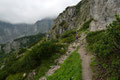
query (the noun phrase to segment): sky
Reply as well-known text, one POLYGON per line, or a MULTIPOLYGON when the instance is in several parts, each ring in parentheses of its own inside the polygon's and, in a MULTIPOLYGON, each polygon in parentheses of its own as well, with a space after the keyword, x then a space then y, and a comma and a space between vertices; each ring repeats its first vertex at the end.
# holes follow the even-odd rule
POLYGON ((0 0, 0 19, 1 21, 5 21, 13 23, 34 23, 38 20, 40 20, 44 18, 49 18, 47 17, 52 18, 58 16, 62 11, 63 13, 63 9, 64 11, 66 7, 75 5, 79 2, 81 1, 79 0, 0 0))

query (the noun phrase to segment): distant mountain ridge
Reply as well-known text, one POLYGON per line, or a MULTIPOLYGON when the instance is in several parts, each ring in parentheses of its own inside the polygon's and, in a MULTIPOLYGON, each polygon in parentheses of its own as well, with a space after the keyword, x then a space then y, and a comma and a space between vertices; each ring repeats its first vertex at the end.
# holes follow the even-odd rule
POLYGON ((0 44, 8 42, 17 38, 18 38, 22 37, 36 34, 40 33, 44 33, 48 31, 50 28, 53 22, 53 19, 49 19, 45 18, 47 19, 40 20, 33 24, 27 24, 23 23, 19 24, 14 24, 2 21, 0 21, 0 44))
POLYGON ((10 42, 8 42, 4 44, 0 44, 0 58, 6 54, 7 55, 8 53, 8 55, 12 53, 12 54, 16 53, 20 50, 22 49, 26 49, 30 47, 36 43, 40 40, 41 40, 44 35, 43 33, 38 33, 38 34, 30 36, 26 36, 24 37, 18 38, 10 42))

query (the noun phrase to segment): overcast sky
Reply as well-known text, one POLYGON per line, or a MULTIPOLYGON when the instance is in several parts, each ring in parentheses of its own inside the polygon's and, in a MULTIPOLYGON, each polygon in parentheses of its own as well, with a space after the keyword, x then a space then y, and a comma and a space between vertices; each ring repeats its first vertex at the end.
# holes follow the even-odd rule
POLYGON ((14 23, 33 23, 38 20, 48 17, 52 17, 56 16, 64 10, 67 6, 71 6, 76 4, 81 0, 0 0, 0 20, 4 21, 8 21, 14 23))

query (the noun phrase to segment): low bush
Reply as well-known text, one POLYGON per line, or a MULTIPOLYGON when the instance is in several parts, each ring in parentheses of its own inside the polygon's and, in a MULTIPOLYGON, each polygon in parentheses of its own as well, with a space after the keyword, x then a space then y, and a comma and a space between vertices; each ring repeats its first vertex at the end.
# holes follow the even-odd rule
POLYGON ((28 49, 25 48, 19 48, 18 52, 16 53, 19 55, 23 53, 28 49))
POLYGON ((40 46, 35 46, 31 51, 27 51, 24 57, 20 58, 17 62, 12 65, 12 68, 15 73, 16 71, 19 72, 30 71, 28 70, 32 69, 41 64, 41 61, 44 60, 48 59, 53 55, 56 53, 58 53, 61 49, 60 45, 58 45, 54 42, 49 41, 45 42, 44 42, 39 45, 40 46))
POLYGON ((70 43, 74 41, 75 41, 75 37, 76 31, 75 30, 71 30, 66 32, 61 36, 61 42, 64 43, 70 43))
POLYGON ((64 20, 58 25, 61 26, 66 30, 67 30, 68 25, 66 21, 64 20))
POLYGON ((87 30, 89 28, 90 24, 93 19, 89 19, 91 20, 86 21, 82 26, 81 30, 87 30))
POLYGON ((23 73, 19 73, 17 74, 8 76, 6 79, 7 80, 24 80, 23 73))
POLYGON ((71 35, 70 37, 65 38, 60 41, 63 43, 70 43, 74 41, 75 41, 75 36, 71 35))
POLYGON ((91 44, 93 44, 99 40, 103 38, 101 37, 104 37, 104 32, 106 31, 95 31, 97 32, 92 32, 88 33, 88 34, 86 38, 87 41, 90 46, 93 47, 93 45, 91 44))
POLYGON ((108 77, 108 80, 116 80, 120 79, 120 74, 119 76, 120 72, 120 39, 119 41, 120 37, 120 17, 118 16, 116 16, 116 21, 112 21, 114 22, 112 23, 109 25, 108 25, 106 30, 104 31, 102 31, 92 32, 87 35, 86 39, 88 43, 88 45, 92 51, 94 51, 97 57, 98 65, 100 69, 101 67, 101 70, 97 69, 100 71, 99 75, 100 74, 99 78, 101 77, 105 79, 106 80, 107 80, 108 77))
POLYGON ((15 58, 17 57, 8 60, 8 61, 5 65, 5 67, 1 70, 0 71, 1 71, 0 74, 0 80, 5 80, 8 75, 10 77, 15 75, 12 74, 14 74, 28 72, 29 72, 34 69, 41 65, 42 63, 42 61, 46 60, 50 60, 51 57, 55 55, 57 54, 55 53, 61 53, 61 48, 64 46, 60 44, 55 43, 57 42, 51 41, 47 41, 45 42, 45 41, 43 42, 39 45, 34 46, 34 47, 29 50, 23 53, 25 54, 21 57, 17 59, 15 58))
POLYGON ((66 21, 64 20, 58 25, 60 26, 64 26, 66 23, 66 21))

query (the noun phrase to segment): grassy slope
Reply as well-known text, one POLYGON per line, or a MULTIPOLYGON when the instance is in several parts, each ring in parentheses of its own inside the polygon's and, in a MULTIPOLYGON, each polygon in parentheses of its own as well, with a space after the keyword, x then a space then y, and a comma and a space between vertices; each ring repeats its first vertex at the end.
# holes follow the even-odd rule
POLYGON ((61 66, 61 68, 56 71, 53 75, 48 77, 47 80, 82 80, 82 73, 81 60, 79 54, 78 55, 77 50, 76 50, 71 54, 73 55, 69 55, 71 56, 67 58, 69 59, 65 60, 65 61, 61 66))

